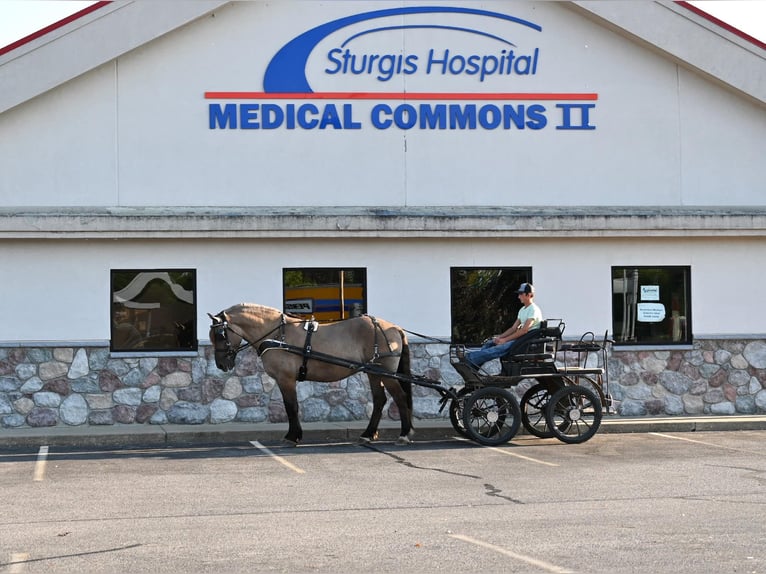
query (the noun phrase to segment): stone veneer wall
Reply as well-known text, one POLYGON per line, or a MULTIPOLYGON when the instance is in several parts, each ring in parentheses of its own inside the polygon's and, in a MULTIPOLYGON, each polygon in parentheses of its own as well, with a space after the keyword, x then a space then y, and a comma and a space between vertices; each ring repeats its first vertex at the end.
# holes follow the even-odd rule
MULTIPOLYGON (((190 424, 240 422, 285 422, 284 406, 275 382, 259 368, 259 360, 252 350, 240 354, 234 372, 224 373, 216 368, 210 345, 203 345, 196 356, 131 358, 112 356, 107 348, 82 346, 37 347, 0 347, 0 428, 132 424, 190 424)), ((619 402, 619 416, 703 414, 766 413, 766 342, 759 340, 715 340, 698 340, 692 350, 613 351, 608 360, 612 396, 619 402)), ((372 406, 366 376, 359 374, 334 383, 303 382, 298 385, 302 421, 334 421, 367 420, 372 406)), ((415 343, 411 345, 413 372, 441 381, 447 386, 462 386, 462 380, 450 365, 448 345, 415 343)), ((439 414, 439 394, 431 389, 414 386, 415 415, 420 418, 447 416, 446 412, 439 414)), ((396 407, 387 407, 386 416, 397 419, 396 407)), ((588 356, 589 366, 600 363, 598 354, 588 356)), ((525 382, 516 389, 519 394, 530 385, 525 382)))

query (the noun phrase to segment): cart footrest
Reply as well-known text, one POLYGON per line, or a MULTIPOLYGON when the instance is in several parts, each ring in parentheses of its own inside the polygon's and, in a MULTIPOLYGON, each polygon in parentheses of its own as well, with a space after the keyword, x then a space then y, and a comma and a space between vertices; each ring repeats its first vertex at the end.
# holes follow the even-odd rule
POLYGON ((481 382, 482 378, 466 361, 462 360, 463 361, 453 362, 452 364, 453 368, 459 373, 466 383, 477 382, 481 382))

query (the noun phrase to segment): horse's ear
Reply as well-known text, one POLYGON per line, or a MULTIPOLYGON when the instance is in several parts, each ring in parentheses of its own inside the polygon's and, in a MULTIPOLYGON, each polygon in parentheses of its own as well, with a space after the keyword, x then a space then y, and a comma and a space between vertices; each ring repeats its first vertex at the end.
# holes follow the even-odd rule
POLYGON ((216 320, 216 319, 213 315, 208 312, 207 314, 211 319, 214 323, 216 320))

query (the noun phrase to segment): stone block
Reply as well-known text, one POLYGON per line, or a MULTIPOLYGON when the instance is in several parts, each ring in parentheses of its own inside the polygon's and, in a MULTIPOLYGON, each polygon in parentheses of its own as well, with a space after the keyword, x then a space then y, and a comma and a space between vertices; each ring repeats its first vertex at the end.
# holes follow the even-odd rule
POLYGON ((209 409, 207 405, 202 405, 185 401, 179 401, 170 408, 167 412, 168 422, 176 424, 203 424, 207 418, 209 413, 209 409))
POLYGON ((68 365, 64 363, 56 361, 48 361, 39 365, 39 376, 41 380, 46 381, 62 377, 65 377, 68 371, 68 365))
POLYGON ((169 388, 177 388, 188 387, 191 383, 191 376, 189 373, 179 372, 173 372, 168 374, 162 378, 162 386, 169 388))
POLYGON ((84 424, 87 420, 89 409, 86 401, 81 394, 70 394, 61 404, 59 410, 59 415, 61 419, 65 424, 75 426, 84 424))

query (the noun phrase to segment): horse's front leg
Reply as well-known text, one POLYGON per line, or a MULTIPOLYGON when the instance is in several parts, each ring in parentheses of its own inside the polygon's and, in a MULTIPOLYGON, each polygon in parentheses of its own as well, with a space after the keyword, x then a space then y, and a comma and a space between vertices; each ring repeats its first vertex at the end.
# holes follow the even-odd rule
POLYGON ((288 431, 283 440, 296 446, 303 439, 303 433, 299 418, 299 405, 297 397, 297 383, 295 379, 283 381, 279 379, 278 383, 282 396, 289 425, 288 431))
POLYGON ((360 442, 367 443, 378 439, 378 427, 382 416, 382 412, 386 402, 386 398, 383 386, 380 379, 372 377, 368 375, 373 402, 373 408, 370 420, 367 427, 360 437, 360 442))

